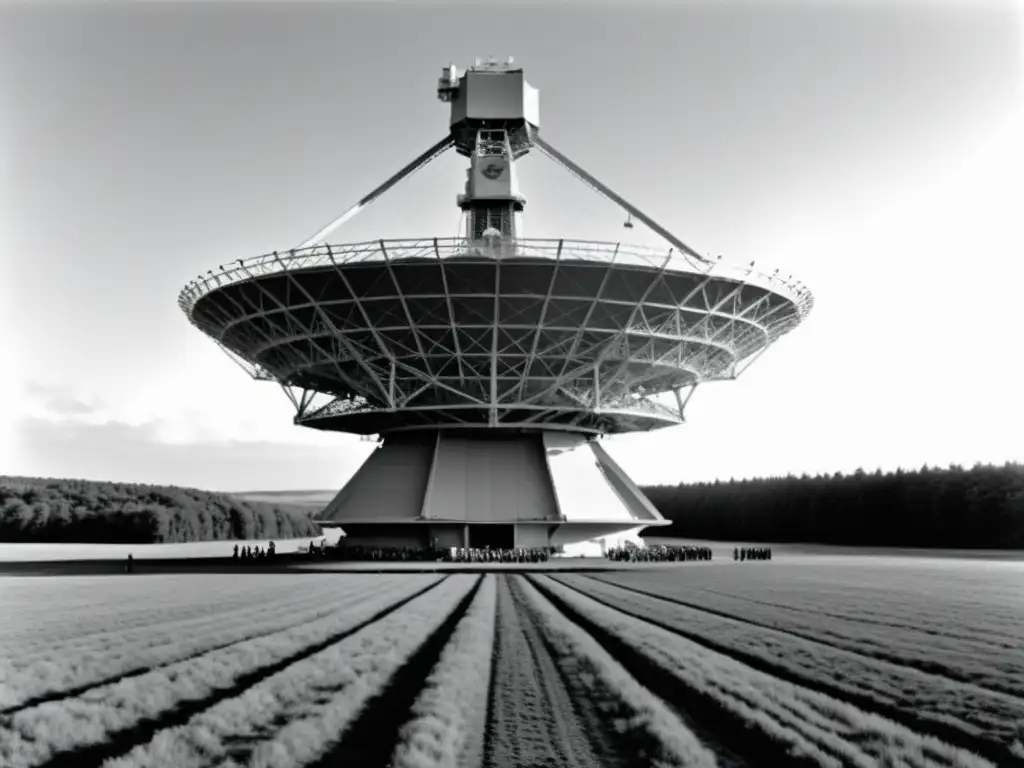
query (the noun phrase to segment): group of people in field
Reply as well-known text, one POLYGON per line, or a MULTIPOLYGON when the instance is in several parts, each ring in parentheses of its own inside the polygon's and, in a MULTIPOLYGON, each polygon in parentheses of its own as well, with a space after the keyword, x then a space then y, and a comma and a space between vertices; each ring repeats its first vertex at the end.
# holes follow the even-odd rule
POLYGON ((329 553, 326 536, 319 541, 315 541, 311 540, 308 546, 307 554, 314 556, 327 556, 329 553))
POLYGON ((512 563, 545 562, 549 556, 549 549, 540 547, 528 548, 475 548, 453 547, 449 548, 431 547, 403 547, 385 548, 360 545, 344 545, 332 551, 334 557, 341 560, 381 562, 444 562, 467 563, 512 563))
POLYGON ((474 563, 528 563, 547 562, 550 555, 550 548, 546 547, 486 548, 460 548, 454 547, 445 552, 445 562, 474 563))
POLYGON ((265 549, 259 546, 246 545, 241 547, 237 543, 234 547, 233 552, 233 560, 242 560, 246 561, 272 558, 276 555, 275 543, 271 540, 265 549))
POLYGON ((605 554, 606 558, 610 560, 624 562, 664 562, 687 561, 710 561, 712 557, 711 547, 683 545, 654 545, 642 547, 627 544, 626 546, 610 548, 605 554))
POLYGON ((331 551, 331 555, 334 559, 350 561, 422 562, 436 561, 440 556, 437 551, 424 547, 390 547, 390 548, 343 544, 331 551))
MULTIPOLYGON (((329 554, 334 559, 354 561, 391 562, 511 563, 532 563, 547 562, 552 554, 552 547, 481 548, 477 547, 373 547, 362 545, 345 545, 328 548, 325 540, 320 542, 310 541, 308 555, 325 557, 329 554)), ((604 555, 608 560, 623 562, 656 562, 711 561, 713 556, 711 547, 684 545, 658 545, 640 546, 627 542, 624 546, 609 548, 604 555)), ((233 561, 257 561, 276 557, 275 543, 271 541, 265 547, 235 544, 233 551, 233 561)), ((733 561, 760 560, 772 560, 771 547, 742 547, 733 549, 733 561)), ((134 562, 129 554, 125 568, 126 572, 134 572, 134 562)))
POLYGON ((744 547, 742 548, 734 548, 733 555, 734 561, 757 560, 772 560, 772 552, 770 547, 744 547))

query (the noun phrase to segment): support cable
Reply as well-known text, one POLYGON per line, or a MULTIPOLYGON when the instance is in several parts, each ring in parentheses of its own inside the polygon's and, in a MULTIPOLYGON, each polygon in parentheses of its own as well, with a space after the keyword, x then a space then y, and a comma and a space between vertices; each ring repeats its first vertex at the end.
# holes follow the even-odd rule
POLYGON ((330 233, 354 216, 400 181, 416 172, 454 145, 454 138, 449 134, 442 140, 438 142, 380 185, 350 208, 301 244, 295 250, 311 247, 324 241, 330 233))
POLYGON ((551 159, 610 200, 623 208, 634 217, 641 221, 675 247, 684 253, 710 266, 714 263, 681 241, 677 237, 613 191, 544 140, 535 132, 531 131, 530 139, 532 144, 551 159))

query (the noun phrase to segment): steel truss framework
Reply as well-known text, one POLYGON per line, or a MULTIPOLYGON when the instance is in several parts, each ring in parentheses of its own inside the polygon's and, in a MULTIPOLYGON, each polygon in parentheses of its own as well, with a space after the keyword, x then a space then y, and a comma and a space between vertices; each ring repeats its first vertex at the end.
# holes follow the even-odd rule
POLYGON ((813 306, 813 296, 799 284, 775 274, 708 261, 674 249, 667 252, 618 244, 560 240, 495 240, 430 239, 315 246, 243 260, 191 282, 180 295, 179 304, 194 325, 215 339, 253 378, 280 382, 296 408, 296 424, 366 434, 407 429, 488 427, 563 429, 596 434, 646 430, 681 423, 688 400, 700 383, 736 377, 774 341, 797 325, 813 306))

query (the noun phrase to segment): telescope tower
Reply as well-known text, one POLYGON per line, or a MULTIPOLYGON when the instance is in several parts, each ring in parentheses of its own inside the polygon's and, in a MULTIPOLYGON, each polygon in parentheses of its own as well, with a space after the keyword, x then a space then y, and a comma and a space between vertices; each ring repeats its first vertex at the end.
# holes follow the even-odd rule
POLYGON ((295 406, 297 426, 356 434, 378 441, 378 447, 319 516, 318 523, 342 528, 348 540, 372 546, 517 547, 620 543, 648 527, 669 524, 599 442, 599 437, 678 426, 697 386, 736 378, 773 343, 797 326, 814 306, 810 291, 792 278, 704 257, 552 146, 541 136, 538 93, 511 60, 443 68, 436 95, 451 108, 446 135, 330 223, 296 247, 222 266, 187 284, 178 301, 188 318, 256 379, 278 383, 295 406), (639 221, 665 240, 663 249, 565 239, 522 239, 517 228, 528 202, 519 190, 516 161, 533 151, 555 162, 627 214, 626 229, 639 221), (336 229, 401 181, 451 148, 468 160, 466 185, 455 201, 466 216, 461 236, 345 243, 329 239, 336 229))

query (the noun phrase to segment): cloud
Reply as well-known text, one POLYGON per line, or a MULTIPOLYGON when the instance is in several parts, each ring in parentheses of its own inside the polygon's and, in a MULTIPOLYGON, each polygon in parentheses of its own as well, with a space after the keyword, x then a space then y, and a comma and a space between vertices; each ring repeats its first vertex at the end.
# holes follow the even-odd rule
POLYGON ((102 407, 92 398, 84 399, 79 396, 70 388, 45 384, 37 381, 27 381, 23 386, 23 392, 35 405, 40 406, 51 415, 59 417, 72 418, 94 415, 102 407))
POLYGON ((334 438, 317 431, 295 429, 287 400, 272 390, 236 393, 234 385, 228 387, 198 386, 191 382, 179 382, 169 390, 161 391, 159 387, 138 387, 120 394, 116 401, 109 401, 92 394, 85 395, 79 390, 34 380, 19 384, 20 414, 67 426, 75 424, 120 424, 133 426, 147 433, 147 438, 157 442, 172 444, 218 443, 229 439, 245 443, 264 441, 284 444, 335 445, 334 438))
POLYGON ((339 488, 365 459, 373 447, 346 436, 338 436, 335 447, 312 444, 235 440, 209 440, 169 443, 162 440, 162 422, 155 420, 136 425, 115 421, 97 424, 73 419, 56 420, 28 417, 20 420, 15 426, 18 449, 14 464, 16 474, 175 485, 213 490, 339 488))

